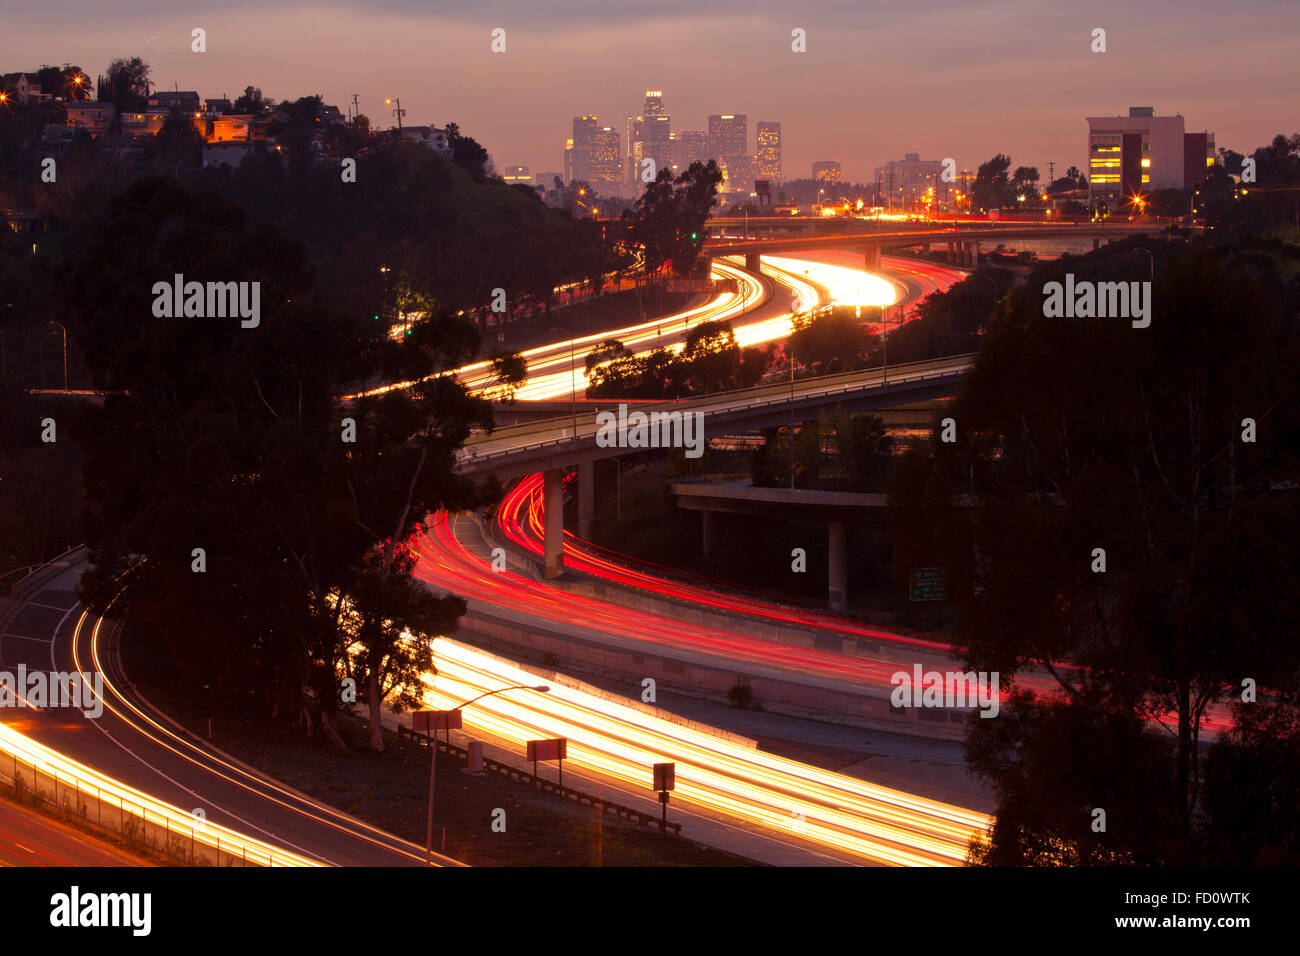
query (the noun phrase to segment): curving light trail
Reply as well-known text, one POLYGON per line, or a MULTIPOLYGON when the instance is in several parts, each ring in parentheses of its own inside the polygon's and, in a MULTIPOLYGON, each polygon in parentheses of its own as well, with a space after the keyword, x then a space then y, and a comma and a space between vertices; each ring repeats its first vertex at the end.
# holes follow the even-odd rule
MULTIPOLYGON (((563 541, 564 566, 619 585, 728 614, 744 615, 778 624, 891 644, 901 649, 910 646, 921 652, 950 656, 955 645, 878 629, 844 618, 738 594, 728 584, 676 572, 676 581, 653 570, 639 570, 636 565, 650 566, 602 548, 565 530, 563 541)), ((544 554, 544 503, 542 474, 527 475, 508 491, 497 511, 496 526, 504 538, 539 557, 544 554)), ((1043 696, 1061 697, 1064 693, 1058 681, 1044 672, 1023 672, 1016 677, 1017 686, 1043 696)), ((1231 711, 1220 703, 1207 710, 1204 720, 1206 738, 1215 736, 1219 728, 1231 726, 1231 711)), ((1078 665, 1055 661, 1053 666, 1063 673, 1080 673, 1083 669, 1078 665)), ((1156 722, 1176 729, 1176 719, 1165 715, 1156 722)), ((1001 696, 1004 701, 1010 696, 1005 691, 1001 696)))
MULTIPOLYGON (((676 764, 675 802, 720 813, 845 853, 862 861, 901 866, 960 865, 972 837, 986 829, 991 821, 987 815, 901 792, 769 754, 664 719, 638 709, 553 682, 547 695, 499 695, 485 698, 463 714, 465 726, 498 737, 522 749, 526 740, 559 736, 568 740, 566 761, 651 795, 651 765, 669 760, 676 764)), ((537 676, 470 646, 441 638, 435 641, 436 678, 426 678, 428 706, 441 709, 502 686, 534 683, 537 676)))

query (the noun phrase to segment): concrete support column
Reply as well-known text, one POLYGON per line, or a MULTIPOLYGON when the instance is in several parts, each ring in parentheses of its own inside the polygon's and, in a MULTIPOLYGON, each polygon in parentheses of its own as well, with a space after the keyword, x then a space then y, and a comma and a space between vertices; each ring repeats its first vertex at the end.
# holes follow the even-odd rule
POLYGON ((747 253, 745 256, 745 270, 756 275, 760 274, 761 260, 760 254, 754 253, 753 254, 747 253))
POLYGON ((955 263, 955 249, 953 241, 949 241, 947 244, 947 261, 950 265, 955 263))
POLYGON ((976 268, 978 268, 980 264, 980 249, 981 243, 979 240, 975 240, 973 244, 973 250, 974 256, 972 265, 976 268))
POLYGON ((579 536, 590 541, 591 533, 591 528, 594 512, 594 496, 595 462, 587 462, 579 465, 578 510, 579 536))
POLYGON ((559 467, 546 470, 544 476, 544 576, 549 579, 563 575, 563 526, 562 471, 559 467))
POLYGON ((879 244, 873 244, 866 247, 864 259, 864 265, 865 271, 872 273, 877 273, 881 270, 882 264, 882 251, 879 244))
POLYGON ((716 548, 718 536, 718 518, 715 512, 704 509, 701 513, 702 521, 702 553, 706 558, 712 556, 716 548))
POLYGON ((829 561, 828 588, 829 608, 834 611, 847 611, 846 562, 846 537, 844 521, 831 521, 828 525, 829 561))

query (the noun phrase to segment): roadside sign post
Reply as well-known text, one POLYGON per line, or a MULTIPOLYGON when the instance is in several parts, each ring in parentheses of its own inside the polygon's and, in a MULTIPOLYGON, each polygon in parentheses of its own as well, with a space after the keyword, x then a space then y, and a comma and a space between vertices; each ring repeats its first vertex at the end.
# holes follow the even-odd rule
POLYGON ((449 748, 449 730, 453 728, 458 729, 462 727, 462 715, 459 709, 449 711, 433 710, 418 710, 412 712, 412 729, 417 733, 423 733, 428 737, 431 753, 430 790, 426 839, 426 864, 432 863, 434 797, 436 789, 437 746, 436 731, 440 723, 447 727, 447 743, 449 748))
POLYGON ((670 791, 675 790, 675 762, 666 762, 653 764, 653 788, 658 791, 662 810, 661 821, 661 833, 666 833, 666 814, 670 791))
POLYGON ((538 778, 538 761, 542 762, 554 760, 558 762, 559 768, 559 786, 562 787, 562 763, 567 754, 567 738, 551 738, 528 741, 526 745, 526 759, 533 761, 535 782, 538 778))

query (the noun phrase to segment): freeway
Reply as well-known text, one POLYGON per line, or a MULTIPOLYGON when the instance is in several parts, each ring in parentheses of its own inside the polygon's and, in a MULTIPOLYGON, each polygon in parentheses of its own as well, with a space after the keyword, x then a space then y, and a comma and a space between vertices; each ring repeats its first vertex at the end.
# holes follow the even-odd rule
MULTIPOLYGON (((728 821, 802 856, 803 862, 845 862, 909 866, 960 865, 971 839, 991 823, 987 815, 827 771, 762 751, 730 737, 688 726, 553 678, 550 693, 489 696, 464 712, 463 720, 473 736, 509 743, 516 754, 529 739, 567 738, 566 780, 576 772, 613 787, 623 801, 646 801, 654 762, 676 763, 676 789, 671 797, 672 819, 688 818, 682 833, 702 840, 701 832, 728 821)), ((436 678, 426 678, 426 703, 443 709, 502 686, 536 683, 537 675, 463 643, 442 639, 435 642, 436 678)))
MULTIPOLYGON (((815 610, 794 607, 753 596, 740 595, 726 583, 644 565, 624 555, 610 552, 565 530, 563 548, 565 569, 597 578, 628 590, 726 615, 728 620, 754 620, 835 638, 844 637, 878 646, 889 666, 909 668, 908 654, 927 667, 937 654, 942 661, 951 659, 955 646, 939 640, 901 634, 815 610)), ((542 475, 534 474, 523 478, 509 491, 496 512, 496 527, 502 538, 540 560, 544 553, 544 511, 542 475)), ((1064 694, 1057 679, 1042 668, 1031 668, 1017 675, 1017 686, 1043 696, 1058 697, 1064 694)), ((1207 709, 1201 735, 1210 741, 1231 724, 1231 711, 1221 701, 1207 709)), ((804 659, 800 667, 843 673, 841 667, 828 665, 824 657, 804 659)), ((1053 662, 1056 671, 1067 676, 1080 670, 1079 666, 1065 662, 1053 662)), ((878 680, 884 671, 864 668, 858 673, 867 682, 878 680)), ((1176 717, 1167 715, 1157 721, 1167 727, 1176 727, 1176 717)), ((844 661, 861 661, 856 655, 844 661)))
MULTIPOLYGON (((424 865, 424 848, 382 831, 264 775, 182 729, 145 700, 122 673, 115 637, 117 623, 83 608, 73 592, 85 566, 84 557, 18 601, 0 624, 0 662, 11 671, 23 663, 29 670, 100 673, 104 682, 104 712, 94 719, 77 710, 21 708, 0 712, 0 751, 41 765, 45 774, 55 770, 63 780, 78 779, 172 821, 172 826, 189 828, 196 821, 192 810, 203 810, 208 832, 219 832, 223 851, 238 856, 243 848, 249 860, 271 860, 273 865, 424 865)), ((460 865, 448 857, 435 857, 439 865, 460 865)))
POLYGON ((26 808, 0 800, 0 866, 77 867, 135 867, 151 865, 140 858, 63 823, 26 808))

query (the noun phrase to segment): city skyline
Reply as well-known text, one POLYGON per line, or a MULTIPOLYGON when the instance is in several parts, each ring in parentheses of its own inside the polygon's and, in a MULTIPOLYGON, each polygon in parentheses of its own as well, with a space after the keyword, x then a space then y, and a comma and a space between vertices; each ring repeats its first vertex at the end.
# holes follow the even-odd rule
POLYGON ((1117 3, 1101 3, 1082 20, 1073 9, 1045 9, 1030 22, 1009 6, 971 8, 942 2, 925 21, 898 11, 864 13, 835 2, 806 4, 794 12, 760 11, 728 3, 701 13, 667 2, 633 29, 622 14, 577 1, 540 13, 488 4, 467 12, 420 13, 412 4, 391 0, 363 12, 332 9, 328 27, 294 10, 264 12, 237 5, 217 10, 187 3, 158 14, 152 2, 127 3, 60 22, 43 11, 13 11, 0 53, 5 70, 33 70, 43 63, 77 62, 93 76, 115 57, 142 56, 158 88, 195 89, 204 96, 236 95, 251 83, 279 101, 317 93, 342 107, 358 92, 362 110, 380 129, 394 122, 383 99, 400 95, 408 125, 456 123, 490 149, 499 165, 559 168, 565 129, 574 115, 596 114, 626 142, 625 116, 639 115, 645 89, 662 90, 675 129, 701 129, 712 112, 731 111, 782 122, 783 178, 802 177, 816 159, 838 158, 848 182, 870 182, 876 166, 911 152, 973 168, 999 151, 1040 169, 1087 165, 1085 115, 1122 115, 1131 105, 1156 103, 1158 115, 1185 115, 1191 130, 1213 130, 1220 146, 1242 149, 1270 140, 1291 110, 1289 95, 1300 83, 1300 68, 1289 54, 1300 28, 1300 9, 1265 0, 1247 6, 1271 14, 1270 31, 1164 1, 1133 10, 1117 3), (1089 52, 1092 28, 1107 29, 1107 53, 1089 52), (190 30, 206 29, 207 53, 190 52, 190 30), (506 53, 491 53, 491 30, 505 28, 506 53), (792 53, 790 32, 805 29, 807 53, 792 53), (556 69, 558 61, 581 56, 582 68, 556 69), (430 43, 437 46, 436 67, 429 67, 430 43), (879 88, 907 95, 874 96, 879 88), (544 88, 541 102, 526 94, 544 88))

